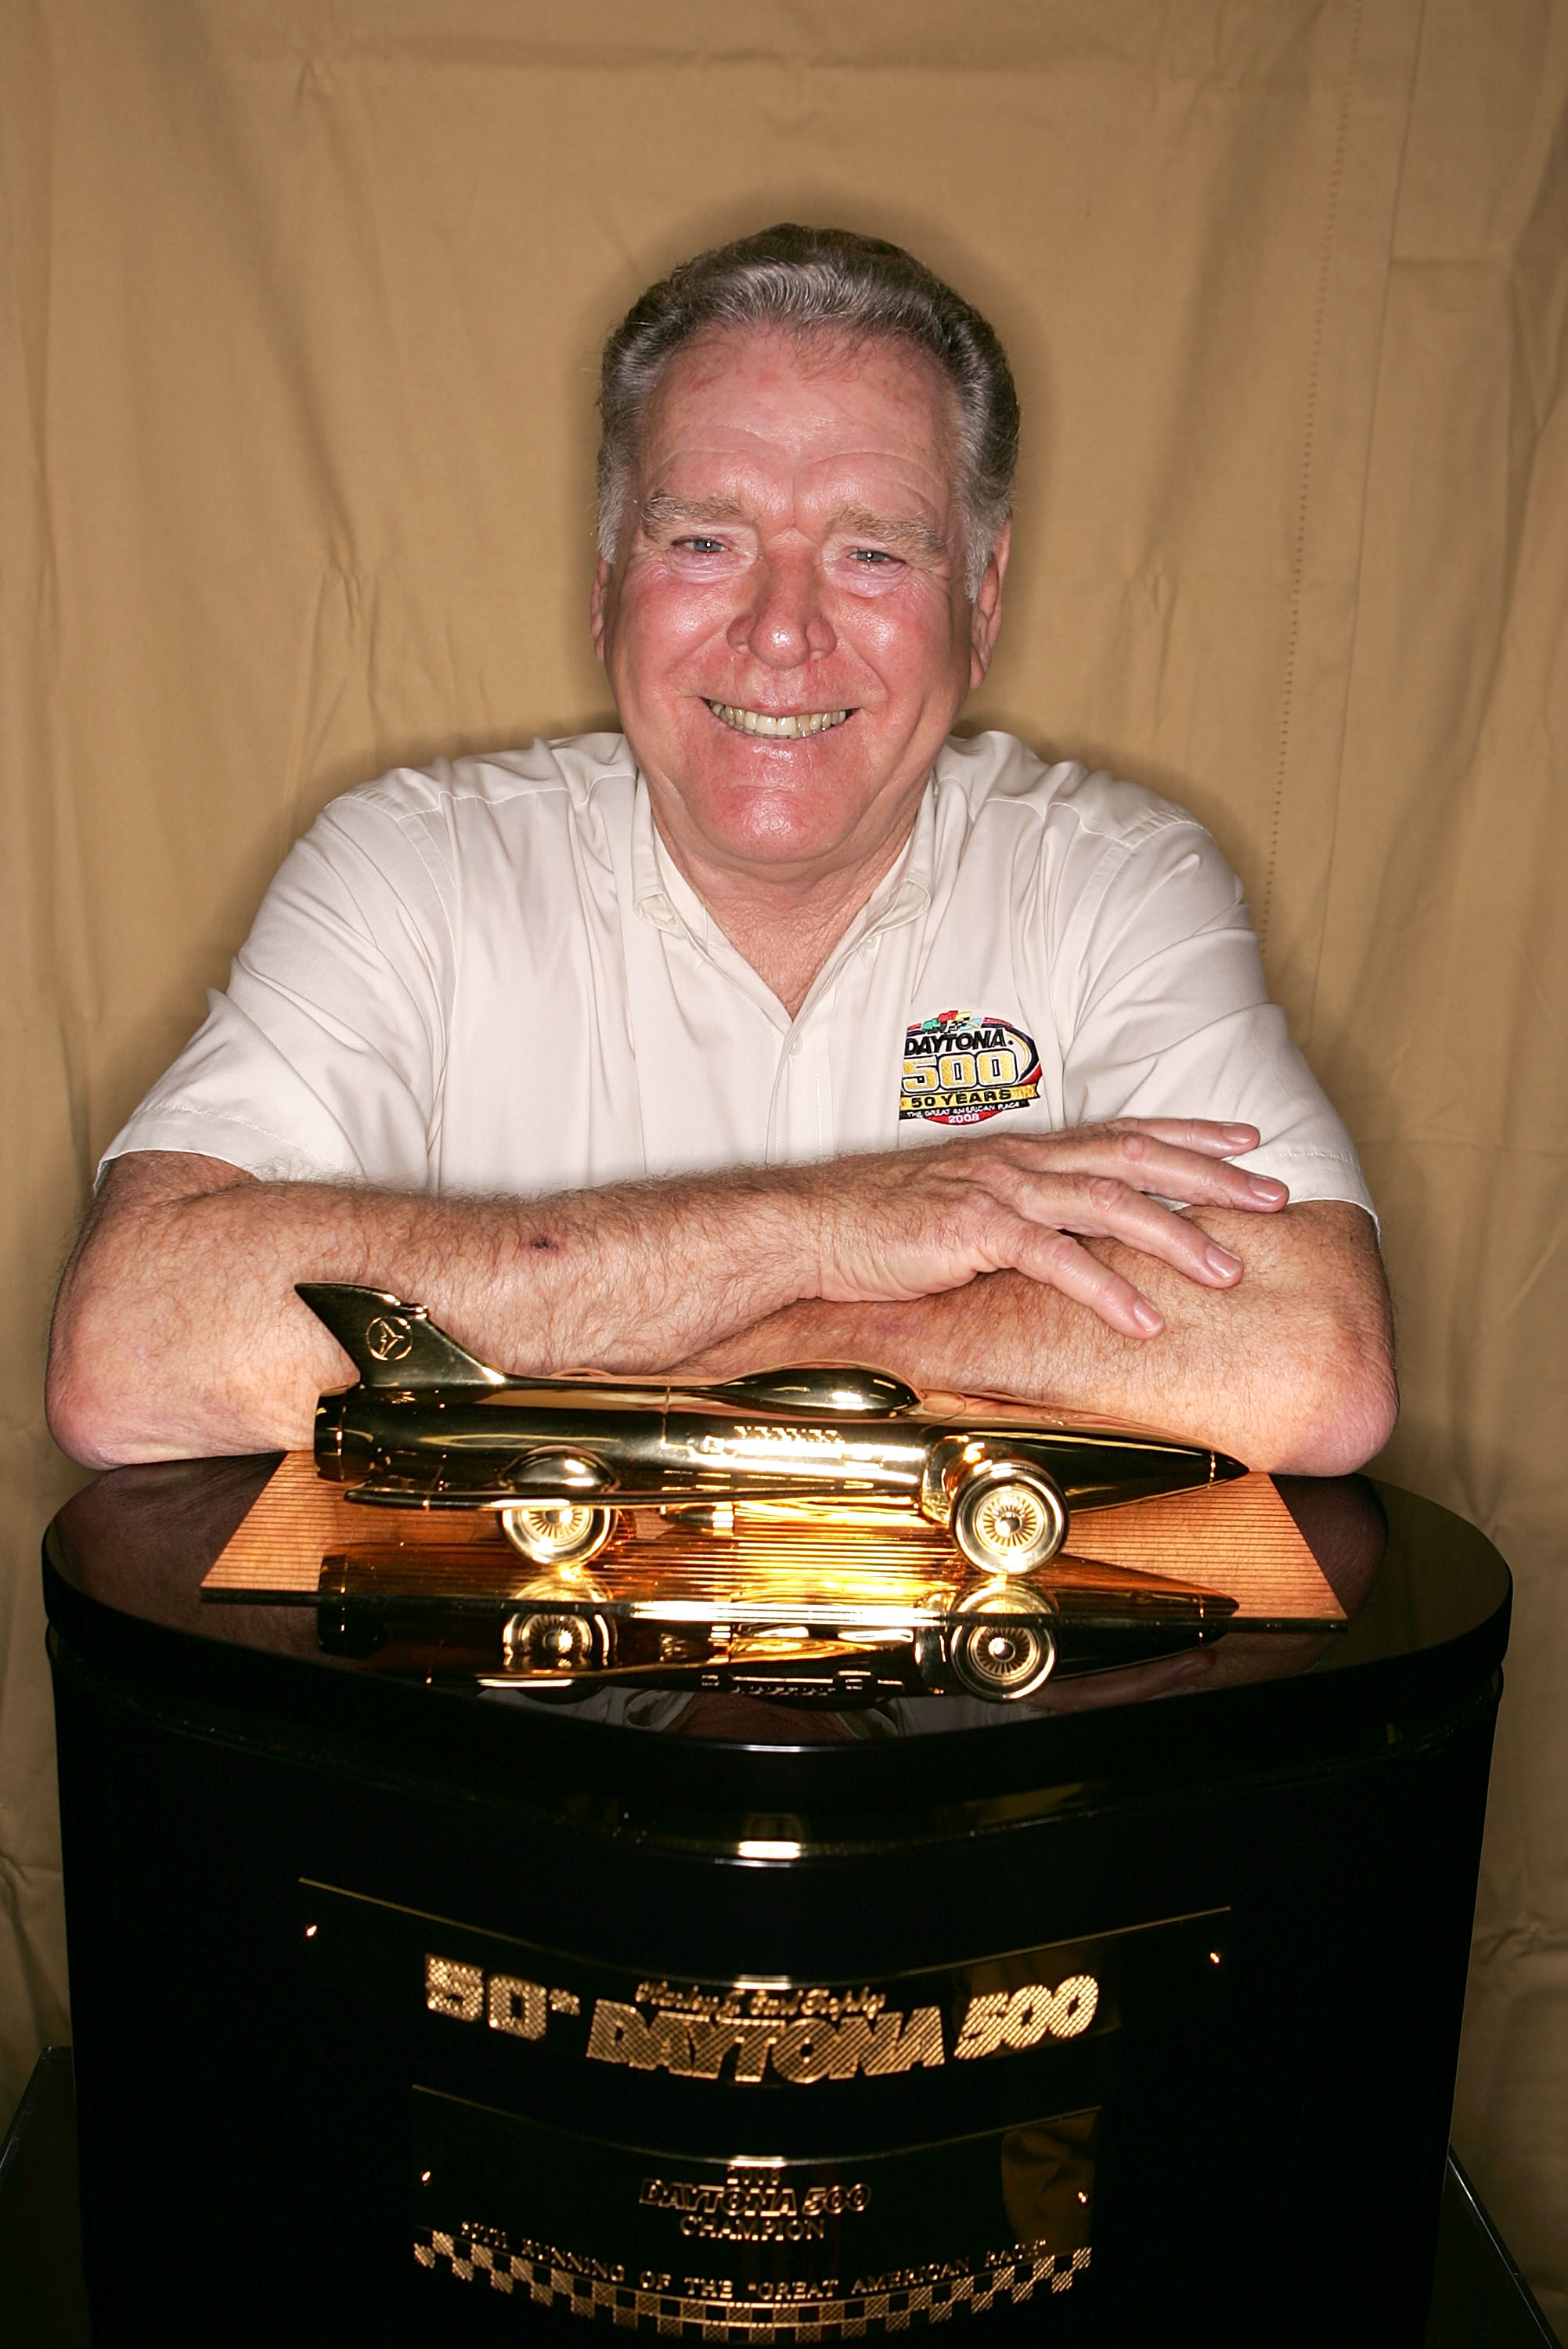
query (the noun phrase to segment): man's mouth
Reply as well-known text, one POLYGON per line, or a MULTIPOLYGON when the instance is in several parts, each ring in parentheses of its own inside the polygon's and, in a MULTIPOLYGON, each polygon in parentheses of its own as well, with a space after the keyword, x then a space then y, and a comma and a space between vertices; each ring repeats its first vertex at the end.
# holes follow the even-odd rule
POLYGON ((841 725, 852 712, 847 709, 777 715, 709 700, 707 706, 722 723, 744 734, 772 739, 793 740, 816 735, 841 725))

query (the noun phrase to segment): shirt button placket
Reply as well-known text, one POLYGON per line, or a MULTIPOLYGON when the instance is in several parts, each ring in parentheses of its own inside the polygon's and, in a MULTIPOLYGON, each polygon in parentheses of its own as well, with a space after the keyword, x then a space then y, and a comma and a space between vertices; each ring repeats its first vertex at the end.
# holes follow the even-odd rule
POLYGON ((815 1161, 830 1153, 831 1140, 827 1092, 826 1007, 819 1003, 805 1027, 798 1026, 791 1039, 788 1084, 787 1148, 789 1159, 796 1163, 815 1161))

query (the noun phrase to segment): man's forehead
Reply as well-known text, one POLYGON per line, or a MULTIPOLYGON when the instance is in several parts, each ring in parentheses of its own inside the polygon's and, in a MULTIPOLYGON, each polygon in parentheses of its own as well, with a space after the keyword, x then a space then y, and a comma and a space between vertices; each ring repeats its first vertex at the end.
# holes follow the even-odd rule
POLYGON ((785 479, 813 510, 813 520, 888 540, 903 536, 913 545, 929 543, 954 503, 958 472, 956 409, 951 388, 927 356, 892 337, 852 343, 841 336, 799 338, 776 333, 728 332, 699 336, 675 355, 644 417, 638 502, 645 528, 678 522, 716 525, 756 518, 762 504, 775 504, 785 479))
POLYGON ((837 419, 892 456, 921 446, 945 467, 956 440, 957 403, 953 388, 929 356, 895 336, 851 339, 827 332, 801 336, 777 331, 731 330, 701 334, 671 356, 643 416, 642 449, 656 466, 686 441, 764 440, 776 435, 809 437, 837 419))

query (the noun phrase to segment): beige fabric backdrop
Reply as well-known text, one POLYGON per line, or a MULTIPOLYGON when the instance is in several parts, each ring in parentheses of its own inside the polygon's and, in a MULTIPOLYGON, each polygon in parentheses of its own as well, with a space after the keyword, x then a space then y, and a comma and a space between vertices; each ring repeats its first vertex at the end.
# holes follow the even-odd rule
POLYGON ((39 2037, 68 2029, 36 1539, 71 1476, 42 1432, 38 1392, 50 1288, 98 1149, 196 1022, 279 855, 329 794, 397 760, 583 727, 606 712, 585 639, 594 348, 649 275, 696 245, 782 215, 861 224, 910 243, 992 314, 1014 353, 1028 421, 1017 548, 1003 652, 973 716, 1155 784, 1207 819, 1248 880, 1277 993, 1357 1134, 1382 1203, 1401 1323, 1407 1411, 1387 1467, 1491 1531, 1519 1578, 1454 2136, 1551 2312, 1568 2313, 1568 1451, 1562 1443, 1567 931, 1553 926, 1564 823, 1552 769, 1568 740, 1568 13, 1561 0, 13 0, 0 19, 3 439, 0 442, 0 745, 5 795, 4 1537, 0 1973, 7 2109, 39 2037))

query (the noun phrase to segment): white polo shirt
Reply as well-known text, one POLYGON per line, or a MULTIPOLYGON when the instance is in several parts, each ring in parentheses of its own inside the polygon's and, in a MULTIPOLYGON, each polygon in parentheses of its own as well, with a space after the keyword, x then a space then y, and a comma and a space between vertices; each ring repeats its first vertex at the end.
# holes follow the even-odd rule
POLYGON ((841 940, 793 1020, 723 935, 657 840, 647 795, 624 737, 596 735, 388 775, 332 803, 283 864, 208 1019, 109 1147, 206 1153, 263 1176, 335 1179, 443 1193, 541 1194, 634 1178, 919 1145, 983 1130, 1043 1133, 1121 1115, 1195 1115, 1253 1123, 1265 1139, 1244 1163, 1285 1181, 1294 1198, 1370 1201, 1351 1143, 1270 1003, 1239 884, 1196 821, 1141 790, 1067 762, 1047 768, 1013 737, 994 733, 945 745, 905 853, 841 940))

